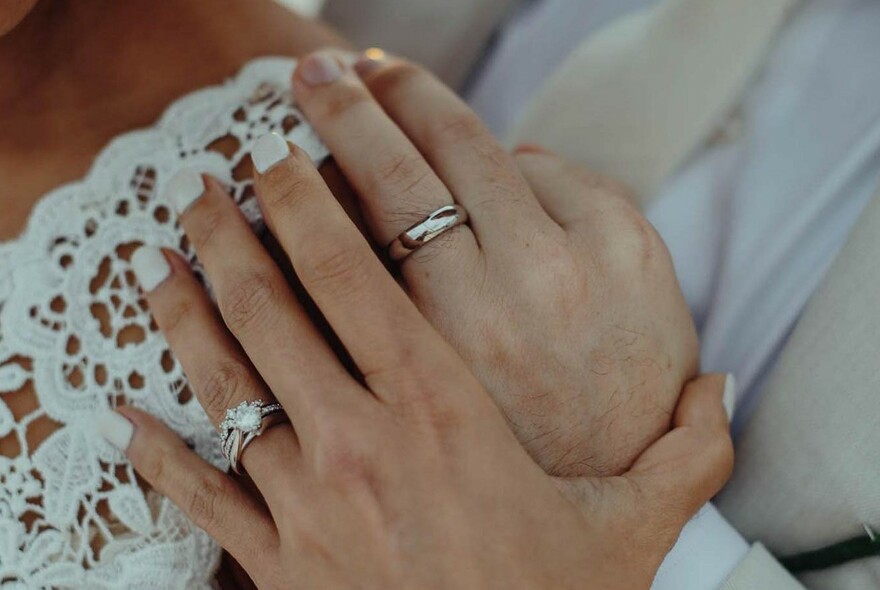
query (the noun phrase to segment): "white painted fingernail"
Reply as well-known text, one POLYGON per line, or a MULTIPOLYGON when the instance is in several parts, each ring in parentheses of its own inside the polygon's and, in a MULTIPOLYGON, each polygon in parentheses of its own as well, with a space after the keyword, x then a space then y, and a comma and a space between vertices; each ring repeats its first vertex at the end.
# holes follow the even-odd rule
POLYGON ((340 78, 342 74, 342 69, 333 53, 325 51, 317 51, 303 58, 299 66, 299 74, 302 80, 310 86, 316 86, 333 82, 340 78))
POLYGON ((100 414, 96 417, 95 424, 98 433, 102 436, 115 447, 124 452, 128 447, 131 441, 134 431, 134 427, 132 423, 123 416, 117 412, 108 410, 100 414))
POLYGON ((732 373, 728 373, 726 377, 724 388, 722 401, 728 417, 728 420, 731 421, 734 414, 736 403, 736 385, 734 376, 732 373))
POLYGON ((259 173, 263 173, 276 164, 288 156, 290 152, 286 140, 276 133, 272 132, 264 135, 254 145, 251 155, 254 165, 259 173))
POLYGON ((170 265, 162 252, 157 248, 149 246, 143 246, 134 252, 131 259, 131 263, 136 276, 144 292, 149 292, 153 290, 166 279, 171 273, 171 269, 170 265))
POLYGON ((205 190, 204 180, 199 172, 192 168, 182 168, 175 173, 169 181, 167 187, 167 196, 175 208, 178 213, 182 213, 196 200, 204 194, 205 190))

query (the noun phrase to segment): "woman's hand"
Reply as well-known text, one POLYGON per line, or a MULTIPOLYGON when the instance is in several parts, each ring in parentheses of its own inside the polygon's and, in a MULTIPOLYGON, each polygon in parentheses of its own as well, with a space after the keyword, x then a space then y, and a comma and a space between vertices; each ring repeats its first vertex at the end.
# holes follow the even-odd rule
POLYGON ((110 441, 125 450, 141 477, 178 504, 241 563, 260 588, 621 588, 646 588, 686 520, 721 487, 730 472, 731 450, 721 398, 722 377, 703 378, 685 392, 674 418, 675 428, 639 457, 625 475, 603 479, 552 480, 525 454, 486 390, 390 276, 325 185, 306 155, 273 136, 261 140, 255 151, 258 193, 266 216, 303 285, 347 351, 363 380, 353 378, 325 341, 242 216, 216 180, 185 170, 170 184, 183 227, 195 247, 216 293, 220 315, 180 256, 147 247, 138 250, 132 261, 155 317, 185 369, 194 392, 216 425, 243 400, 281 401, 291 421, 272 426, 243 452, 243 464, 266 504, 247 491, 240 481, 209 466, 155 419, 129 407, 102 418, 101 429, 110 441))
POLYGON ((511 156, 452 92, 420 67, 395 59, 361 59, 352 70, 331 52, 306 57, 293 77, 297 100, 357 193, 372 238, 382 246, 439 207, 457 202, 470 213, 470 225, 450 231, 400 263, 402 283, 419 309, 460 354, 503 411, 520 441, 545 470, 555 475, 601 475, 622 473, 648 445, 667 431, 679 392, 699 368, 696 333, 665 247, 654 230, 616 183, 572 166, 554 155, 529 148, 511 156))

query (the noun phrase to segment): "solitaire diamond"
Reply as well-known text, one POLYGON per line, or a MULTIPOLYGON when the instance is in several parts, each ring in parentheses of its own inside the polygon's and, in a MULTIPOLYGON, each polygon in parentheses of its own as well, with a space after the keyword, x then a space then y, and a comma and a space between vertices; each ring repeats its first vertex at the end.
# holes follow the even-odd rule
POLYGON ((253 432, 259 429, 262 421, 262 411, 259 405, 243 402, 237 407, 227 410, 226 419, 230 426, 238 429, 244 432, 253 432))
POLYGON ((243 402, 232 408, 227 409, 223 420, 219 425, 221 449, 226 457, 232 470, 237 474, 241 473, 239 463, 241 455, 246 447, 267 428, 284 421, 286 416, 280 403, 266 403, 260 400, 247 402, 243 402))

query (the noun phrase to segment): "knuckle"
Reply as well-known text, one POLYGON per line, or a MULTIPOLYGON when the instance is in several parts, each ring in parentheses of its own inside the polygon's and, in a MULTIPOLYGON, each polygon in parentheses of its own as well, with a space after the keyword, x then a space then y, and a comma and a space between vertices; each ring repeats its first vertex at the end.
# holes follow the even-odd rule
POLYGON ((490 185, 483 198, 474 203, 477 209, 497 207, 501 204, 509 208, 527 208, 530 200, 524 189, 526 188, 525 181, 518 173, 510 169, 504 160, 508 155, 490 148, 491 153, 484 153, 480 156, 482 160, 480 167, 485 177, 489 181, 490 185))
POLYGON ((460 430, 464 422, 463 417, 457 408, 435 392, 431 390, 426 391, 422 390, 419 396, 421 404, 424 408, 425 424, 429 427, 431 431, 441 434, 456 432, 460 430))
POLYGON ((668 258, 665 244, 652 224, 642 214, 636 216, 635 230, 638 237, 638 258, 644 267, 649 267, 658 265, 663 259, 668 258))
POLYGON ((307 196, 313 192, 311 180, 302 172, 304 164, 299 162, 299 156, 287 161, 285 165, 280 165, 269 170, 260 178, 260 197, 270 210, 280 210, 288 214, 299 206, 307 196))
POLYGON ((581 163, 576 163, 558 159, 561 170, 558 172, 570 175, 581 183, 590 192, 600 192, 612 198, 618 199, 622 202, 635 207, 636 200, 632 190, 625 184, 609 176, 600 173, 581 163))
POLYGON ((379 187, 385 189, 389 188, 396 194, 410 191, 429 176, 430 169, 419 153, 397 153, 386 157, 376 167, 376 181, 379 187))
MULTIPOLYGON (((565 278, 579 272, 579 266, 574 256, 569 250, 566 239, 557 240, 539 233, 531 241, 537 255, 542 262, 541 268, 536 270, 546 278, 565 278)), ((530 268, 527 272, 532 272, 530 268)))
POLYGON ((269 206, 276 206, 295 205, 302 201, 304 196, 313 193, 315 173, 315 165, 307 152, 297 145, 289 145, 290 153, 282 162, 266 171, 258 180, 261 199, 269 206))
POLYGON ((139 470, 144 479, 148 482, 161 493, 168 495, 168 491, 166 481, 169 463, 173 461, 177 450, 163 446, 154 447, 154 452, 146 454, 146 458, 142 461, 139 470))
POLYGON ((427 72, 418 66, 407 61, 399 61, 383 69, 369 78, 367 85, 372 93, 381 103, 397 96, 407 96, 406 90, 424 76, 428 76, 427 72))
POLYGON ((640 213, 627 206, 624 214, 623 227, 616 244, 618 262, 622 263, 633 270, 639 272, 649 272, 665 267, 664 265, 669 262, 669 256, 665 244, 652 224, 640 213))
POLYGON ((588 284, 580 264, 564 244, 551 239, 541 240, 532 240, 535 251, 535 258, 540 263, 529 265, 519 275, 520 289, 528 300, 535 301, 548 309, 554 309, 562 313, 572 312, 585 301, 589 293, 588 284))
POLYGON ((338 296, 357 295, 368 279, 369 275, 364 254, 360 248, 342 248, 337 245, 328 245, 322 248, 318 247, 315 253, 302 264, 301 279, 306 287, 319 289, 326 294, 333 294, 338 296))
POLYGON ((186 319, 191 316, 194 306, 193 302, 191 298, 180 298, 167 304, 160 309, 155 309, 154 313, 165 334, 172 336, 178 332, 186 319))
POLYGON ((372 463, 368 450, 369 434, 355 424, 352 420, 337 416, 327 417, 318 422, 316 430, 316 467, 319 474, 324 478, 341 482, 357 482, 371 479, 372 463))
POLYGON ((610 194, 631 206, 638 208, 638 201, 633 190, 628 186, 618 180, 605 176, 601 177, 601 186, 610 194))
POLYGON ((355 479, 361 479, 367 472, 367 463, 365 457, 361 452, 351 445, 347 444, 341 439, 337 438, 334 442, 326 443, 324 448, 325 462, 328 474, 338 477, 344 480, 355 479))
POLYGON ((247 398, 243 390, 250 379, 247 369, 237 362, 226 362, 216 367, 208 374, 200 388, 200 402, 207 413, 219 422, 224 416, 226 409, 234 406, 236 400, 247 398))
POLYGON ((407 396, 395 404, 395 412, 404 422, 418 426, 428 431, 441 434, 456 431, 462 426, 464 419, 462 411, 449 397, 430 385, 439 381, 430 371, 416 369, 402 363, 400 368, 387 371, 382 377, 382 386, 393 390, 409 392, 407 396))
POLYGON ((592 169, 581 163, 574 163, 566 161, 560 161, 561 173, 568 173, 582 184, 587 191, 592 192, 608 192, 610 196, 613 196, 612 191, 609 191, 610 183, 606 183, 606 178, 592 169))
POLYGON ((345 117, 348 113, 369 103, 372 99, 364 87, 341 84, 337 84, 331 93, 329 92, 321 99, 318 118, 329 120, 336 120, 345 117))
POLYGON ((439 199, 445 202, 448 198, 448 191, 419 152, 394 152, 381 157, 374 169, 374 173, 368 182, 371 186, 367 190, 371 193, 384 195, 379 203, 381 211, 382 221, 385 225, 406 227, 416 220, 424 216, 426 210, 439 199))
MULTIPOLYGON (((186 233, 196 251, 203 252, 211 248, 218 239, 224 233, 227 226, 228 216, 225 212, 219 210, 213 207, 203 206, 202 210, 198 211, 194 210, 189 214, 192 216, 199 215, 197 220, 193 225, 195 227, 186 233)), ((220 239, 221 246, 224 240, 220 239)))
POLYGON ((192 520, 204 528, 214 522, 218 515, 219 507, 223 498, 231 495, 230 482, 218 471, 212 471, 210 474, 203 476, 197 484, 190 487, 186 496, 183 501, 183 509, 192 520))
POLYGON ((439 120, 436 124, 435 134, 443 141, 454 145, 471 142, 481 139, 486 136, 487 131, 484 125, 477 115, 468 109, 465 109, 461 112, 457 112, 439 120))
POLYGON ((414 427, 423 435, 441 435, 459 430, 463 423, 463 419, 459 412, 446 401, 441 401, 435 392, 424 389, 411 390, 408 398, 397 402, 394 408, 395 414, 401 421, 414 427))
POLYGON ((265 319, 275 300, 276 294, 276 289, 271 277, 258 272, 250 272, 233 282, 233 286, 226 292, 220 294, 220 307, 225 320, 233 332, 240 333, 256 325, 265 325, 265 319))

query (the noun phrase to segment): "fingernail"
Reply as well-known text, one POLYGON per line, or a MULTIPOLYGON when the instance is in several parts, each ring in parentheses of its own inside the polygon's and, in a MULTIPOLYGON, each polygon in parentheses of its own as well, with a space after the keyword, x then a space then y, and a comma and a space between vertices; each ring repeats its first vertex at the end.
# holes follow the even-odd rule
POLYGON ((128 447, 131 441, 134 431, 134 427, 132 423, 120 414, 114 411, 108 410, 98 415, 95 421, 95 425, 98 432, 103 437, 111 444, 118 449, 124 452, 128 447))
POLYGON ((736 402, 736 385, 734 376, 732 373, 728 373, 726 377, 725 382, 722 400, 723 404, 728 416, 728 421, 732 420, 734 414, 736 402))
POLYGON ((201 197, 205 190, 204 180, 199 172, 191 168, 182 168, 175 173, 173 177, 169 180, 166 191, 169 199, 178 213, 184 212, 194 201, 201 197))
POLYGON ((258 172, 262 174, 270 168, 288 156, 290 152, 286 140, 275 132, 263 135, 255 144, 252 149, 251 155, 253 163, 258 172))
POLYGON ((149 292, 153 290, 166 279, 167 279, 171 272, 171 267, 164 255, 158 248, 147 246, 143 246, 134 252, 131 259, 131 263, 136 276, 144 292, 149 292))
POLYGON ((359 76, 364 77, 383 66, 387 60, 387 56, 386 52, 378 48, 369 48, 358 58, 353 67, 355 71, 359 76))
POLYGON ((299 66, 299 74, 301 79, 310 86, 315 86, 336 81, 342 74, 342 70, 337 60, 331 53, 324 51, 320 51, 311 54, 303 59, 299 66))
POLYGON ((542 146, 535 144, 526 143, 518 145, 514 149, 514 153, 517 154, 531 153, 536 154, 551 154, 551 152, 542 146))

